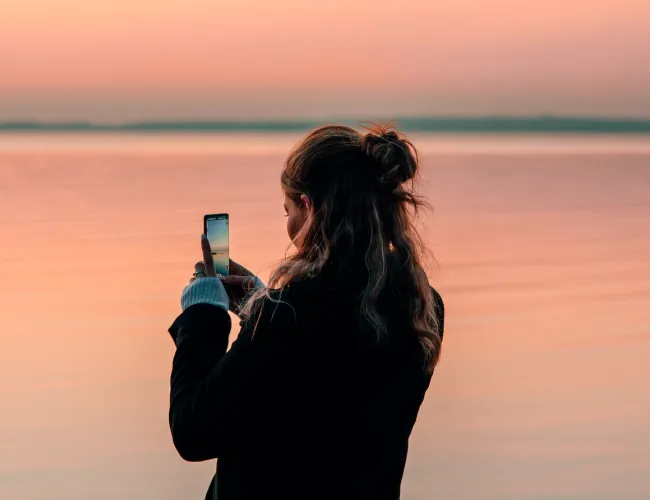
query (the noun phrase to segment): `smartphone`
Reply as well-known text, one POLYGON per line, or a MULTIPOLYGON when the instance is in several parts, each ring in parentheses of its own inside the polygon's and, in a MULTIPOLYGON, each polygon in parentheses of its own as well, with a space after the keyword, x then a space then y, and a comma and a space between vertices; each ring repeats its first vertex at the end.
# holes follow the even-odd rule
POLYGON ((229 275, 229 216, 226 212, 219 214, 208 214, 204 216, 204 232, 210 244, 214 261, 216 273, 226 276, 229 275))

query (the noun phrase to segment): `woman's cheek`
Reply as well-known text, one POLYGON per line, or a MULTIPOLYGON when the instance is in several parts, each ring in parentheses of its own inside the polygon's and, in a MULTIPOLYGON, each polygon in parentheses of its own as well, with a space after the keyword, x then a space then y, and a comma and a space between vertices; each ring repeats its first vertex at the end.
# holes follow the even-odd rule
POLYGON ((293 243, 296 247, 301 247, 301 241, 305 236, 301 233, 306 229, 305 225, 307 222, 307 218, 300 212, 289 217, 287 224, 287 231, 290 238, 293 243))
POLYGON ((293 241, 297 234, 299 229, 297 223, 296 218, 291 216, 288 216, 287 221, 287 231, 289 238, 293 241))

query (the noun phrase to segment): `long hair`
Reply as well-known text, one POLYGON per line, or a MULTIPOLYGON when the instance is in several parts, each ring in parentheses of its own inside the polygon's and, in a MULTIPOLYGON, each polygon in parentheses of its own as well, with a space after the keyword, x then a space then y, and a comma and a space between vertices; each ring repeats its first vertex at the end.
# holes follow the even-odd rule
POLYGON ((359 320, 373 328, 379 341, 388 334, 387 317, 383 313, 386 296, 397 297, 407 315, 412 333, 418 337, 426 355, 427 367, 432 371, 439 358, 441 342, 434 299, 422 262, 427 251, 415 227, 415 215, 427 203, 413 192, 418 169, 418 155, 413 144, 392 128, 372 125, 364 135, 349 127, 330 125, 313 130, 291 151, 281 175, 281 184, 286 195, 299 205, 301 194, 309 195, 313 204, 311 215, 294 240, 298 244, 295 252, 284 259, 271 275, 268 288, 254 292, 242 309, 244 319, 252 320, 261 310, 264 299, 270 297, 270 289, 280 289, 301 280, 317 277, 326 270, 334 269, 341 277, 365 265, 364 284, 359 296, 359 320))

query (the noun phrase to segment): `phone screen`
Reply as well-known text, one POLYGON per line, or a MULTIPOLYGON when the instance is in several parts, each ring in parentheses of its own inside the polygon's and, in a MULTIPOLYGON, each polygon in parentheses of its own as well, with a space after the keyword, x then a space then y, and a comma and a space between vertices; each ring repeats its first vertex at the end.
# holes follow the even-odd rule
POLYGON ((210 244, 217 274, 225 275, 229 275, 229 214, 215 214, 213 215, 206 215, 204 219, 204 230, 210 244))

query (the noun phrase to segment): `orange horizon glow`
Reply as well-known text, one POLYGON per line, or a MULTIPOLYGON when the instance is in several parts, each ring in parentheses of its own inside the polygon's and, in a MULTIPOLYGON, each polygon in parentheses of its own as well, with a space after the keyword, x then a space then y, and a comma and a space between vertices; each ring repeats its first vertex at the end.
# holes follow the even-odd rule
POLYGON ((40 116, 39 112, 75 116, 84 112, 100 116, 180 116, 209 107, 212 114, 309 114, 351 109, 363 113, 382 105, 389 113, 416 110, 427 113, 552 112, 561 111, 595 114, 650 114, 650 66, 644 64, 650 47, 650 3, 639 0, 521 2, 517 0, 495 0, 488 5, 479 0, 383 2, 366 0, 318 2, 283 0, 271 3, 249 0, 227 3, 193 0, 186 2, 134 0, 89 3, 76 0, 62 0, 54 5, 44 0, 11 0, 3 7, 0 22, 0 61, 4 70, 0 82, 0 114, 40 116), (111 102, 102 108, 97 101, 111 102))

